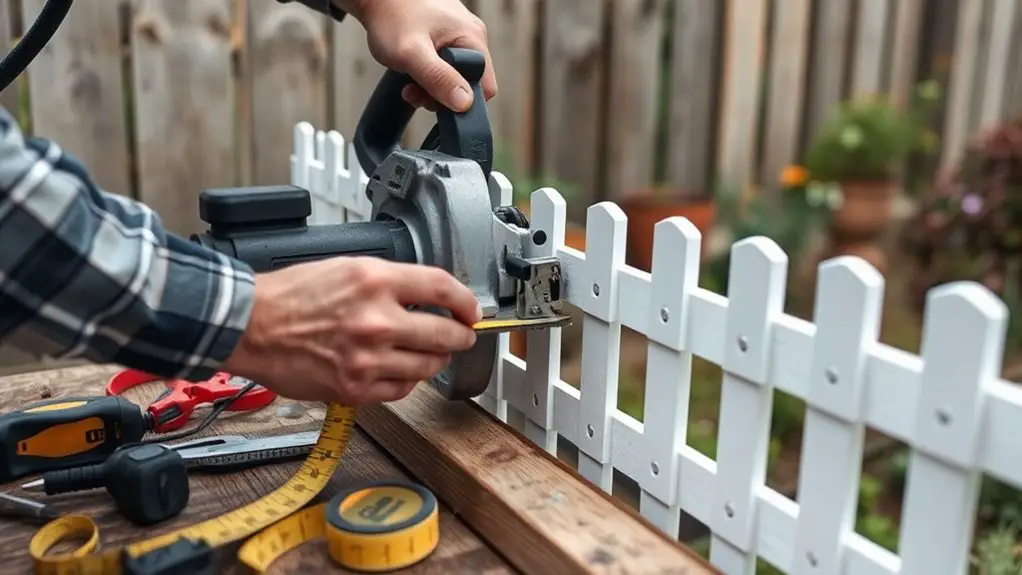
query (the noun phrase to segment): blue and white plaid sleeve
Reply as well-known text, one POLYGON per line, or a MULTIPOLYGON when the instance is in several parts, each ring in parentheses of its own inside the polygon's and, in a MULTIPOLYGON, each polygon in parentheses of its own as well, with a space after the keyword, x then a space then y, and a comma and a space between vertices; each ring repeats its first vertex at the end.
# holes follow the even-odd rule
POLYGON ((10 114, 0 107, 0 341, 36 354, 117 364, 169 378, 200 380, 210 377, 233 350, 249 320, 254 294, 254 277, 250 266, 192 243, 165 230, 158 215, 142 203, 99 190, 81 164, 48 140, 24 137, 10 114))

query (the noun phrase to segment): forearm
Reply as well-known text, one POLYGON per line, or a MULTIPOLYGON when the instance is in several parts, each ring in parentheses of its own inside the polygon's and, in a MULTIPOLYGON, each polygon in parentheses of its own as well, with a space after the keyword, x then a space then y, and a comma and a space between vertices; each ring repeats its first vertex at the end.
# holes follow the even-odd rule
POLYGON ((0 108, 0 341, 35 353, 65 358, 83 358, 100 363, 116 363, 166 377, 202 379, 211 375, 233 350, 250 317, 254 289, 253 275, 246 265, 167 233, 155 212, 135 201, 99 191, 80 165, 49 141, 35 139, 25 140, 7 111, 0 108))

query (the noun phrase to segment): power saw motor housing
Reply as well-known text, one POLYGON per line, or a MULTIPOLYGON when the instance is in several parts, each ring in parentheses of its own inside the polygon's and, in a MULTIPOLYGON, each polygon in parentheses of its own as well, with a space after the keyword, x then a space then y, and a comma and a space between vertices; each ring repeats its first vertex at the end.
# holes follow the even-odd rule
MULTIPOLYGON (((404 75, 388 70, 373 93, 356 130, 354 145, 363 169, 370 174, 366 190, 373 209, 368 222, 308 226, 306 221, 311 212, 310 192, 293 186, 205 190, 200 197, 200 215, 211 229, 191 240, 246 262, 260 273, 301 262, 343 255, 370 255, 395 261, 442 267, 471 289, 482 307, 484 319, 537 320, 560 317, 562 285, 560 269, 555 258, 529 258, 533 243, 546 241, 542 234, 531 235, 527 218, 514 207, 500 205, 499 190, 490 191, 489 176, 492 160, 492 135, 479 82, 484 64, 482 55, 471 50, 445 48, 439 53, 472 84, 475 94, 473 108, 461 115, 439 107, 437 124, 419 150, 403 150, 397 145, 414 111, 401 97, 401 90, 410 80, 404 75)), ((483 332, 472 349, 456 354, 447 368, 432 381, 443 396, 455 401, 482 395, 488 385, 498 353, 498 333, 483 332)), ((423 310, 448 315, 447 310, 423 310)))

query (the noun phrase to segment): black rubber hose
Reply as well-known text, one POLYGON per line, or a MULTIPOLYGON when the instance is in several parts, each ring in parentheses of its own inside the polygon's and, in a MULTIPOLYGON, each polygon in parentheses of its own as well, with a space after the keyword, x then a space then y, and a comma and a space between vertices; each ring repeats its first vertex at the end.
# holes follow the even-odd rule
POLYGON ((54 35, 71 8, 72 0, 47 0, 33 24, 20 40, 0 63, 0 92, 6 89, 27 67, 54 35))

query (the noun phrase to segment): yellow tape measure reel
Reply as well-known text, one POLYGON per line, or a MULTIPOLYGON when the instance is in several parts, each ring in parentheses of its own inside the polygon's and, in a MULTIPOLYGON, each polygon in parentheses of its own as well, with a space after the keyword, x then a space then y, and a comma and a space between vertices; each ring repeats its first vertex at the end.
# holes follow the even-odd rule
POLYGON ((345 569, 366 572, 384 572, 408 567, 425 559, 435 550, 439 542, 439 518, 437 501, 434 495, 423 486, 401 481, 384 481, 349 489, 333 497, 329 503, 317 505, 287 518, 246 541, 238 553, 240 561, 257 573, 264 573, 278 557, 308 541, 325 536, 330 557, 345 569))
POLYGON ((332 403, 328 408, 317 443, 297 473, 282 486, 259 500, 223 515, 168 534, 126 546, 95 553, 99 547, 99 531, 92 519, 82 516, 62 517, 42 527, 32 539, 29 550, 38 575, 119 575, 125 571, 153 569, 155 565, 180 565, 181 569, 194 571, 194 566, 205 558, 212 561, 214 548, 239 541, 298 512, 321 492, 333 474, 347 446, 355 420, 355 408, 332 403), (76 535, 87 537, 87 542, 76 550, 63 555, 45 555, 54 544, 76 535))

